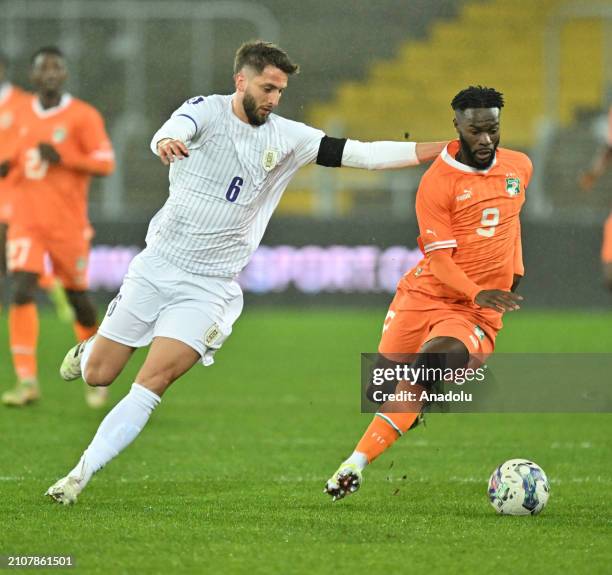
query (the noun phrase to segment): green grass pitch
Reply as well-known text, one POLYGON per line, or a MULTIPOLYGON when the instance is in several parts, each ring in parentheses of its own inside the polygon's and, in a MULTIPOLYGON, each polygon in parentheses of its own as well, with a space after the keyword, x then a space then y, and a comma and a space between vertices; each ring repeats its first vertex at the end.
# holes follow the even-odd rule
MULTIPOLYGON (((64 383, 56 375, 59 362, 72 342, 70 329, 47 314, 42 317, 40 355, 42 401, 24 410, 0 410, 0 555, 74 555, 78 573, 351 573, 531 573, 609 573, 612 560, 612 414, 440 415, 429 417, 426 427, 412 431, 367 470, 361 492, 334 505, 322 494, 323 483, 352 448, 372 416, 359 414, 359 353, 375 350, 385 310, 359 311, 266 310, 247 308, 213 368, 195 368, 168 392, 140 438, 94 478, 76 506, 63 509, 42 497, 46 488, 73 466, 104 416, 85 407, 81 382, 64 383), (486 481, 496 464, 513 457, 532 458, 546 470, 553 487, 548 507, 537 517, 504 517, 495 515, 486 498, 486 481)), ((521 312, 510 317, 498 341, 498 351, 612 351, 612 313, 597 314, 521 312)), ((4 315, 0 321, 0 388, 13 384, 4 315)), ((126 393, 143 355, 137 355, 111 391, 113 403, 126 393)))

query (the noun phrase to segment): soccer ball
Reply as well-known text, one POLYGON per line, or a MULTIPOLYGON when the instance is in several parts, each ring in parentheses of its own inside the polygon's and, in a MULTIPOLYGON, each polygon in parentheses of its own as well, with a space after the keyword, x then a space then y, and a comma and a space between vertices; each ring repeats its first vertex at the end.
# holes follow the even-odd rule
POLYGON ((488 495, 492 505, 498 513, 506 515, 534 515, 540 513, 548 501, 550 489, 548 480, 544 472, 538 465, 531 461, 523 459, 511 459, 498 466, 491 475, 488 486, 488 495))

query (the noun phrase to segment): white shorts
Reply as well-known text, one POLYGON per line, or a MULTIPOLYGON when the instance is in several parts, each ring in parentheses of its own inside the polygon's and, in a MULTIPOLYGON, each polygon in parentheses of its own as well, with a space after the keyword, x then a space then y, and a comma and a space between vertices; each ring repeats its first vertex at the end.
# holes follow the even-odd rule
POLYGON ((240 315, 243 307, 243 297, 241 289, 237 282, 230 278, 208 277, 192 274, 178 268, 159 256, 146 249, 133 259, 118 294, 108 307, 107 312, 97 332, 111 340, 136 348, 148 346, 154 337, 167 337, 181 341, 196 350, 201 356, 203 365, 211 365, 214 361, 214 354, 231 333, 233 324, 240 315))

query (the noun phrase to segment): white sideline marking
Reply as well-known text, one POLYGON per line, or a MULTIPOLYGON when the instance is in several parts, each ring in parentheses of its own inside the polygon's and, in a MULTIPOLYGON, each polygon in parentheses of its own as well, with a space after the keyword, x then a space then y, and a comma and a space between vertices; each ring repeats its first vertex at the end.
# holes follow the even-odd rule
POLYGON ((23 477, 18 477, 4 476, 0 476, 0 481, 20 481, 26 479, 23 477))
POLYGON ((584 449, 589 449, 593 447, 592 443, 588 441, 583 441, 581 442, 553 442, 550 447, 553 449, 575 449, 579 448, 584 449))

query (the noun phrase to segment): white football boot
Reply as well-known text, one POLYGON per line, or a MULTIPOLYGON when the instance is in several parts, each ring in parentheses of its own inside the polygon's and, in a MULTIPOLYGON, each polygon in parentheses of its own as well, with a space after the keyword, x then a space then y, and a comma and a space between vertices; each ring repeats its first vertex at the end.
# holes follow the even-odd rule
POLYGON ((38 383, 34 378, 30 380, 19 381, 14 388, 3 393, 1 397, 1 400, 4 405, 14 407, 22 407, 34 402, 40 398, 40 389, 38 383))
POLYGON ((59 372, 61 377, 66 381, 71 381, 77 379, 82 376, 81 365, 81 361, 85 348, 85 346, 93 337, 79 343, 72 347, 67 353, 61 365, 59 372))
POLYGON ((334 502, 356 492, 360 487, 363 481, 362 474, 358 466, 352 463, 343 463, 333 475, 325 484, 324 492, 332 497, 332 501, 334 502))
POLYGON ((78 496, 82 490, 81 482, 77 477, 67 476, 59 480, 48 489, 45 494, 55 501, 64 505, 71 505, 76 503, 78 496))

